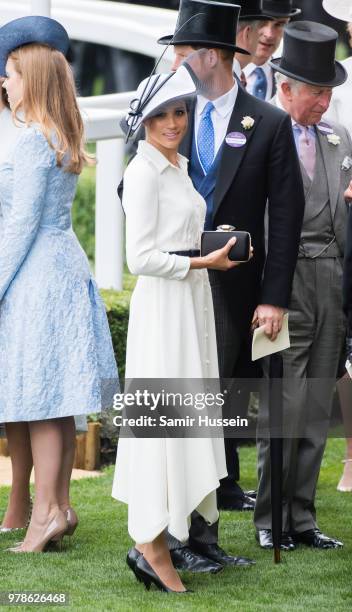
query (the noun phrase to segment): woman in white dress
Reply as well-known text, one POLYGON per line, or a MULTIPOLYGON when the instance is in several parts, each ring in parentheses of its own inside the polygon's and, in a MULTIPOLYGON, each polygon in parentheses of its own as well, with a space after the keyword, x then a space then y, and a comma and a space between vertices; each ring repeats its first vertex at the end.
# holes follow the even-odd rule
MULTIPOLYGON (((126 379, 181 379, 190 378, 211 379, 218 378, 217 352, 213 308, 207 269, 227 270, 237 265, 227 257, 235 241, 231 239, 224 248, 205 257, 197 256, 206 210, 205 202, 194 188, 187 172, 187 160, 178 153, 178 147, 187 129, 187 107, 183 97, 195 91, 195 86, 186 68, 182 67, 172 76, 156 75, 140 84, 135 102, 139 107, 132 113, 132 130, 136 131, 143 121, 146 131, 146 141, 140 141, 137 154, 126 170, 124 177, 123 205, 126 215, 126 250, 129 269, 138 279, 131 301, 126 360, 126 379)), ((226 473, 223 439, 120 438, 112 496, 128 504, 128 530, 136 544, 127 557, 127 563, 148 589, 152 581, 160 590, 184 592, 185 588, 172 564, 164 533, 166 529, 180 541, 188 539, 188 518, 195 509, 211 524, 218 519, 216 492, 220 480, 226 473)))

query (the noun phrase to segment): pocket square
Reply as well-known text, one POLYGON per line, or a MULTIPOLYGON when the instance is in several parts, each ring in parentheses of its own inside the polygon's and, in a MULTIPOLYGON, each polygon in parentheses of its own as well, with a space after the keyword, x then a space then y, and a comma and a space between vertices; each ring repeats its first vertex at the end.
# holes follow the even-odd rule
POLYGON ((341 167, 341 169, 346 171, 349 170, 352 166, 352 158, 348 156, 346 156, 343 161, 341 167))

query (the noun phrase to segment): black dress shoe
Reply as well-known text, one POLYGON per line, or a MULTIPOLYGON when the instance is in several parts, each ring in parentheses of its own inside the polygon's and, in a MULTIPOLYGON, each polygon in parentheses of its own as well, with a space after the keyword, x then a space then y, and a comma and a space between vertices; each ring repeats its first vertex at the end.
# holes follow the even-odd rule
MULTIPOLYGON (((272 531, 268 529, 261 529, 256 531, 256 538, 261 548, 268 550, 273 548, 272 531)), ((295 548, 295 544, 293 538, 287 532, 283 532, 281 538, 280 549, 286 551, 293 551, 295 548)))
POLYGON ((255 505, 255 499, 252 498, 246 495, 243 496, 243 498, 233 497, 230 495, 222 494, 218 496, 217 500, 218 504, 218 508, 223 510, 242 511, 254 511, 255 505))
POLYGON ((141 555, 143 553, 141 553, 134 547, 129 550, 126 557, 126 562, 129 567, 134 573, 138 581, 139 580, 140 582, 140 579, 135 570, 136 564, 138 559, 141 555))
POLYGON ((243 557, 239 557, 233 556, 228 554, 216 544, 203 544, 190 540, 190 545, 192 550, 223 566, 242 566, 242 567, 254 565, 256 561, 243 557))
POLYGON ((147 590, 149 590, 153 582, 160 591, 171 593, 183 594, 191 591, 183 590, 185 591, 176 591, 168 587, 162 581, 150 565, 142 555, 140 555, 137 560, 135 567, 135 571, 141 582, 143 582, 147 590))
POLYGON ((302 543, 308 546, 320 549, 334 549, 338 548, 343 547, 343 543, 333 538, 331 538, 322 533, 318 528, 314 528, 303 532, 293 534, 293 537, 296 542, 302 543))
POLYGON ((257 490, 249 490, 244 492, 244 495, 253 499, 256 500, 257 496, 257 490))
POLYGON ((176 570, 184 570, 199 573, 217 573, 223 569, 222 564, 213 561, 192 550, 187 546, 179 548, 170 551, 171 559, 176 570))

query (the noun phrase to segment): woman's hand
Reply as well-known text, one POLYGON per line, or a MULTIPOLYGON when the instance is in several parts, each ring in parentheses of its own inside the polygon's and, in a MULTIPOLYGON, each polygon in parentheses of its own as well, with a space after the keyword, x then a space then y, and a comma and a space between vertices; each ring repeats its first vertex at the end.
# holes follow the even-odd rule
MULTIPOLYGON (((221 271, 227 271, 246 262, 241 262, 231 261, 228 256, 231 249, 236 242, 236 238, 232 237, 223 248, 214 251, 205 256, 191 258, 190 269, 211 269, 221 271)), ((249 260, 253 257, 253 247, 251 247, 249 260)))
MULTIPOLYGON (((236 242, 236 238, 232 237, 227 243, 224 247, 213 252, 202 258, 206 264, 206 268, 221 271, 226 271, 247 262, 239 262, 233 261, 229 259, 229 254, 231 249, 236 242)), ((253 255, 253 249, 251 246, 250 259, 251 259, 253 255)))
POLYGON ((239 265, 239 262, 231 261, 228 256, 231 249, 236 242, 236 238, 232 237, 223 248, 214 251, 203 257, 206 268, 221 271, 226 271, 235 267, 239 265))
POLYGON ((344 193, 344 195, 346 202, 351 203, 352 201, 352 182, 351 180, 348 187, 344 193))

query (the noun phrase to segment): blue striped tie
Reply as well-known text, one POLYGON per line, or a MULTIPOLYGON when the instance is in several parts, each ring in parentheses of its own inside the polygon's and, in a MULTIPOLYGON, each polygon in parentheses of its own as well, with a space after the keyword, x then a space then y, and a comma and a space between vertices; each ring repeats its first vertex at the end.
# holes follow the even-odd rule
POLYGON ((200 123, 198 128, 197 141, 199 158, 206 175, 213 164, 215 145, 215 139, 214 128, 211 117, 211 113, 214 108, 213 102, 208 102, 203 110, 200 123))

